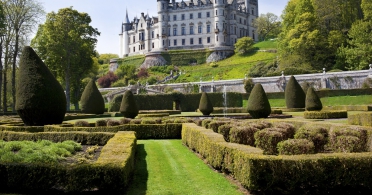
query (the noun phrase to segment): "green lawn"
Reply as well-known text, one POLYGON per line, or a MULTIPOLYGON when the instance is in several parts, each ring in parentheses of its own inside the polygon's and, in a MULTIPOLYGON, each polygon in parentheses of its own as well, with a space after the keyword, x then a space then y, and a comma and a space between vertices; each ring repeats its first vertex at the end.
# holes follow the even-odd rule
POLYGON ((137 144, 136 169, 134 175, 134 179, 126 193, 127 195, 149 194, 195 194, 226 195, 243 194, 238 189, 238 187, 230 183, 225 177, 209 168, 208 166, 193 153, 182 144, 181 140, 138 140, 137 144))

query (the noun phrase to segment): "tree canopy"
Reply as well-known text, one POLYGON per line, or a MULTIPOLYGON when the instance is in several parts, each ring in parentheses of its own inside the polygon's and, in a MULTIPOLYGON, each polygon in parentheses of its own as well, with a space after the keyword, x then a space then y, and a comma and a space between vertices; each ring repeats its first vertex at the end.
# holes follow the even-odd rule
MULTIPOLYGON (((93 58, 96 55, 95 48, 97 41, 96 37, 100 35, 100 33, 97 29, 90 26, 91 20, 90 16, 86 13, 81 13, 71 7, 69 8, 60 9, 57 13, 53 12, 47 14, 46 22, 44 24, 40 25, 37 33, 31 44, 37 49, 37 52, 60 81, 65 83, 66 98, 68 103, 67 108, 69 111, 69 107, 71 92, 71 87, 73 84, 75 89, 81 91, 81 84, 82 80, 93 68, 94 63, 93 58)), ((75 94, 77 98, 81 96, 75 94)))
POLYGON ((250 37, 243 37, 237 40, 239 41, 236 42, 234 46, 235 46, 235 52, 237 53, 244 54, 251 50, 254 43, 254 40, 250 37))
POLYGON ((256 18, 253 24, 258 34, 260 42, 261 41, 265 40, 268 38, 275 38, 279 35, 280 31, 281 23, 280 18, 276 15, 270 12, 266 14, 262 14, 257 18, 256 18))

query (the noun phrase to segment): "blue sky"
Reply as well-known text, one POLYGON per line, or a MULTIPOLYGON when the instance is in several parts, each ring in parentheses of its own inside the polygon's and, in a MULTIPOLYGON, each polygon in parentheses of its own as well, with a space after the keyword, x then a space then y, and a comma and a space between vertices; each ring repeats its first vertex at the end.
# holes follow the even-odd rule
MULTIPOLYGON (((57 12, 59 9, 72 6, 80 12, 85 12, 89 14, 92 19, 91 25, 99 30, 102 34, 98 37, 97 50, 100 54, 105 53, 110 53, 119 54, 119 35, 121 27, 121 24, 125 17, 126 8, 131 21, 135 16, 139 16, 141 12, 148 13, 152 16, 157 16, 157 0, 38 0, 44 7, 46 14, 53 11, 57 12)), ((259 0, 259 14, 270 12, 280 16, 288 1, 288 0, 259 0)), ((179 3, 181 0, 177 0, 179 3)))

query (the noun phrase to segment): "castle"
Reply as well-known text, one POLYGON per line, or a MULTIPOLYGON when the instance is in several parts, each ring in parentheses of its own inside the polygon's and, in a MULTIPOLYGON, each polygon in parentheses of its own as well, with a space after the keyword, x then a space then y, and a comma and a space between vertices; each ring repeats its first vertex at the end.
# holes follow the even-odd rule
POLYGON ((127 12, 125 21, 122 25, 120 37, 120 57, 142 54, 150 55, 169 50, 192 49, 201 49, 208 48, 213 51, 217 51, 217 55, 228 55, 228 53, 233 51, 233 46, 240 37, 249 36, 256 40, 257 38, 253 24, 254 19, 258 17, 258 0, 195 0, 176 2, 176 0, 157 0, 158 17, 151 17, 142 13, 139 18, 135 17, 132 21, 129 20, 127 12))

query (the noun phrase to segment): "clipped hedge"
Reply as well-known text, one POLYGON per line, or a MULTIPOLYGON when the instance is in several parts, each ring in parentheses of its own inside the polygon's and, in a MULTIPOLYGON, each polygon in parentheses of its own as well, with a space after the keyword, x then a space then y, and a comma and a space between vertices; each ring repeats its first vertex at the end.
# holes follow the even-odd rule
POLYGON ((108 140, 112 138, 116 134, 112 133, 96 132, 91 133, 85 132, 46 132, 32 133, 20 132, 4 131, 0 131, 0 140, 9 141, 29 141, 48 140, 54 142, 62 142, 68 140, 72 140, 79 143, 83 145, 98 145, 102 146, 106 144, 108 140))
MULTIPOLYGON (((181 139, 182 124, 174 124, 168 123, 170 124, 129 124, 107 127, 62 127, 55 125, 48 125, 44 127, 44 132, 66 132, 75 131, 79 132, 83 131, 88 132, 109 132, 128 131, 132 131, 136 132, 137 139, 181 139)), ((135 120, 131 120, 131 122, 133 121, 135 120)), ((141 123, 141 121, 138 122, 141 123)))
POLYGON ((181 111, 179 110, 141 110, 140 109, 139 114, 152 114, 165 113, 169 113, 167 114, 171 115, 181 114, 181 111))
POLYGON ((313 154, 315 149, 314 144, 312 141, 305 139, 290 139, 278 143, 278 150, 280 155, 290 155, 309 154, 313 154))
POLYGON ((269 194, 302 194, 305 192, 309 194, 322 194, 335 192, 348 193, 372 191, 372 152, 358 153, 338 153, 303 155, 282 155, 278 156, 266 155, 262 155, 263 151, 259 149, 248 146, 229 143, 225 142, 222 135, 215 133, 211 130, 191 124, 183 124, 182 133, 182 140, 185 145, 199 153, 205 160, 208 164, 217 169, 230 173, 245 187, 249 190, 269 194))
POLYGON ((358 113, 360 114, 350 115, 348 117, 348 124, 351 125, 369 126, 372 126, 372 113, 358 113))
POLYGON ((364 105, 342 105, 338 106, 333 106, 323 107, 322 111, 323 110, 338 110, 355 111, 372 111, 372 106, 364 105))
POLYGON ((3 131, 7 131, 24 132, 43 132, 44 130, 44 126, 20 126, 4 125, 0 125, 0 132, 3 131))
POLYGON ((154 117, 165 117, 169 116, 169 113, 162 113, 158 112, 160 113, 146 114, 138 114, 137 117, 138 118, 154 117))
POLYGON ((2 188, 0 190, 15 192, 21 192, 25 193, 36 192, 38 193, 52 190, 56 190, 56 185, 58 191, 75 193, 93 190, 98 190, 103 193, 115 193, 122 192, 128 185, 134 169, 134 157, 136 146, 136 138, 134 132, 118 132, 113 138, 109 140, 102 150, 100 156, 96 162, 85 164, 67 165, 59 164, 55 165, 49 164, 24 164, 4 163, 0 162, 0 179, 2 188))
POLYGON ((330 119, 343 118, 348 118, 347 111, 305 111, 304 114, 304 118, 307 119, 330 119))
POLYGON ((104 113, 106 114, 69 114, 64 117, 64 121, 71 120, 83 119, 96 118, 102 118, 111 117, 111 114, 104 113))

